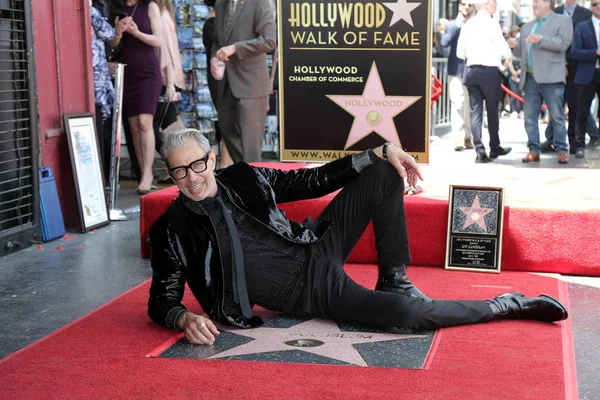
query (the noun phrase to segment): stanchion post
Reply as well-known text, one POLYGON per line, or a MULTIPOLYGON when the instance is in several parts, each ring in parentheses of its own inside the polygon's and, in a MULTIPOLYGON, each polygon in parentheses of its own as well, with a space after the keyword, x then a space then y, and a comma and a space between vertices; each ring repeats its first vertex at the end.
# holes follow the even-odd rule
POLYGON ((118 63, 115 74, 115 99, 113 113, 112 130, 110 176, 109 199, 109 214, 111 221, 128 220, 123 211, 116 207, 118 195, 118 187, 120 160, 121 137, 122 121, 122 109, 123 87, 124 71, 125 65, 118 63))

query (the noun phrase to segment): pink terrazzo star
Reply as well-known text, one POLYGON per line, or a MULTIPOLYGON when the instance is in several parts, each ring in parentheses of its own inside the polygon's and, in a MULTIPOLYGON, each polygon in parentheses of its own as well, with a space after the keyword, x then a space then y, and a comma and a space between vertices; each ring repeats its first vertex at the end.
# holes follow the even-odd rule
POLYGON ((401 147, 400 139, 393 118, 420 99, 422 96, 386 96, 375 61, 373 63, 366 83, 362 95, 327 95, 327 97, 355 117, 344 148, 347 149, 365 137, 374 132, 386 140, 401 147))
POLYGON ((487 232, 487 228, 484 220, 484 216, 488 214, 494 210, 493 208, 481 208, 479 199, 477 194, 471 207, 458 207, 467 217, 464 224, 463 229, 464 229, 473 224, 479 225, 483 230, 487 232))
POLYGON ((359 343, 369 343, 423 337, 428 335, 413 335, 386 333, 364 332, 342 332, 335 322, 321 319, 312 319, 288 328, 268 328, 264 327, 252 329, 243 329, 228 327, 219 325, 219 329, 255 339, 249 343, 241 345, 209 357, 211 359, 217 359, 231 356, 279 351, 299 350, 334 359, 351 364, 362 366, 368 366, 353 345, 359 343))

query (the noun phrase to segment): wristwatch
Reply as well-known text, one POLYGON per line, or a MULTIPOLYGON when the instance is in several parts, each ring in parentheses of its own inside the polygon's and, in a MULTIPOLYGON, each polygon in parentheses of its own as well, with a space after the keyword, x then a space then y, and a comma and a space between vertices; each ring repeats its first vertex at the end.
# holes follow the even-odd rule
POLYGON ((384 143, 382 147, 382 151, 383 159, 388 159, 387 154, 387 150, 390 145, 392 145, 392 143, 388 141, 389 142, 384 143))

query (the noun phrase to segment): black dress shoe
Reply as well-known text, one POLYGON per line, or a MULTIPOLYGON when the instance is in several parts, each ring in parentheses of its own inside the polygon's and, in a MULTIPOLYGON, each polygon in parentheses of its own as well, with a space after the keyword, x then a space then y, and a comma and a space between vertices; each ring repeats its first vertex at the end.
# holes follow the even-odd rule
POLYGON ((393 267, 379 267, 379 278, 375 288, 376 291, 380 291, 394 293, 408 296, 420 299, 424 301, 431 301, 433 300, 424 294, 408 279, 406 272, 406 266, 404 265, 393 267))
POLYGON ((483 153, 478 153, 475 162, 478 163, 488 163, 493 161, 492 159, 487 156, 487 154, 483 153))
POLYGON ((544 153, 554 153, 554 149, 555 151, 553 144, 548 141, 543 141, 545 142, 541 143, 541 152, 544 153))
POLYGON ((506 155, 510 153, 512 149, 511 147, 501 148, 503 147, 497 147, 499 148, 490 150, 489 158, 494 159, 498 158, 498 156, 502 156, 506 155))
POLYGON ((575 148, 571 147, 569 150, 569 154, 574 155, 576 154, 577 150, 575 148))
POLYGON ((585 157, 585 153, 583 149, 579 148, 581 149, 577 149, 575 153, 575 157, 578 158, 583 158, 585 157))
POLYGON ((496 320, 507 319, 522 319, 535 320, 547 322, 552 322, 564 320, 568 318, 568 313, 565 307, 559 301, 548 295, 541 295, 536 298, 531 298, 523 297, 524 294, 517 292, 503 294, 487 302, 492 310, 496 320))
POLYGON ((586 147, 591 148, 600 146, 600 138, 598 139, 591 139, 586 146, 586 147))

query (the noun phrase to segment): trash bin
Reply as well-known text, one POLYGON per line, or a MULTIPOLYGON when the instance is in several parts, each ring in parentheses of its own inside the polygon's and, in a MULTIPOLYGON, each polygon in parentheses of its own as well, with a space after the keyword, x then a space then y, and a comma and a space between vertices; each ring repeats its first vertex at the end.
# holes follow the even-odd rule
POLYGON ((39 172, 40 188, 41 233, 43 242, 47 242, 54 239, 61 237, 65 234, 65 230, 63 218, 57 191, 53 173, 51 168, 40 168, 39 172))

